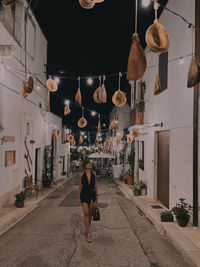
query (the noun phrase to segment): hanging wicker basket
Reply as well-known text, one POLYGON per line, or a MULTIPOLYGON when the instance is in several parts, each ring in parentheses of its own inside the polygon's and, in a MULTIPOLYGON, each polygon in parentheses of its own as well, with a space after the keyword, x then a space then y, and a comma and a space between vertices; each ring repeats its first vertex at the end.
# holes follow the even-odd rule
POLYGON ((87 123, 87 120, 83 117, 79 119, 78 121, 78 125, 81 129, 82 128, 86 127, 87 123))
POLYGON ((56 92, 58 90, 58 86, 56 82, 54 81, 56 80, 54 80, 50 77, 46 82, 47 89, 52 92, 56 92))

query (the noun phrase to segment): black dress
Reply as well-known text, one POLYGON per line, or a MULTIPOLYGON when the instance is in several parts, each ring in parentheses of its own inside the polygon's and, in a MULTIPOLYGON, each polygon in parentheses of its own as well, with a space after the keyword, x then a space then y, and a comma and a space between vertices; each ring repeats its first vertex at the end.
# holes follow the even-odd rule
POLYGON ((91 176, 90 183, 88 183, 88 178, 85 172, 84 172, 82 176, 81 183, 82 181, 82 187, 80 196, 81 202, 85 202, 89 205, 91 202, 91 200, 96 201, 96 197, 95 184, 95 176, 93 172, 91 172, 91 176))

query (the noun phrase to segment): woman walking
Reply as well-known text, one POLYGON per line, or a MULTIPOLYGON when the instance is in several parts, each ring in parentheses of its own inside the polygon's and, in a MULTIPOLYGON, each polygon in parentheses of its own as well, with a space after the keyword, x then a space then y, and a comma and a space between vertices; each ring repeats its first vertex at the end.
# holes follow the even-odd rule
POLYGON ((81 205, 82 205, 84 214, 84 221, 86 232, 87 238, 87 242, 92 242, 91 237, 91 235, 89 229, 91 224, 92 216, 92 211, 94 207, 94 202, 96 202, 95 206, 96 204, 97 206, 97 188, 96 177, 96 173, 92 172, 91 169, 92 168, 89 160, 87 160, 82 163, 82 166, 84 170, 84 172, 80 174, 79 181, 78 200, 81 205))

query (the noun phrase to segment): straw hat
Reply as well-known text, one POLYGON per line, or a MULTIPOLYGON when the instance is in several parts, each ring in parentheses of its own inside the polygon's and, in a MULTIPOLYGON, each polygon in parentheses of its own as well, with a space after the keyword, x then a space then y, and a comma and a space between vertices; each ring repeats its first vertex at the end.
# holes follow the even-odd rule
POLYGON ((132 143, 133 139, 129 134, 127 137, 127 143, 130 144, 132 143))
POLYGON ((110 123, 109 128, 112 130, 116 130, 118 127, 118 122, 115 120, 114 120, 110 123))
POLYGON ((78 121, 78 125, 81 129, 82 128, 86 127, 87 123, 87 120, 83 117, 79 119, 78 121))
POLYGON ((32 93, 34 86, 34 81, 32 76, 29 76, 28 80, 27 81, 24 85, 23 89, 25 93, 29 94, 32 93))
POLYGON ((125 105, 127 100, 125 93, 124 93, 120 90, 119 90, 115 92, 112 98, 112 101, 116 106, 121 107, 125 105))
POLYGON ((187 87, 191 88, 192 87, 193 87, 199 83, 200 81, 200 63, 198 62, 193 58, 192 59, 190 65, 189 71, 188 72, 187 87))
POLYGON ((68 135, 67 137, 67 141, 72 142, 74 140, 74 136, 72 135, 68 135))
POLYGON ((99 86, 95 91, 93 95, 93 98, 96 103, 100 104, 101 102, 98 97, 99 96, 99 92, 100 88, 99 86))
POLYGON ((132 131, 132 135, 134 138, 138 138, 140 135, 139 131, 135 129, 135 130, 132 131))
POLYGON ((81 6, 82 7, 86 9, 90 9, 94 7, 95 3, 95 1, 89 0, 79 0, 79 2, 81 6))
POLYGON ((2 3, 3 6, 5 6, 13 4, 17 1, 15 0, 3 0, 2 3))
POLYGON ((81 135, 79 139, 79 144, 82 144, 83 143, 83 139, 81 135))
POLYGON ((129 80, 133 80, 135 81, 140 79, 144 75, 146 68, 147 65, 146 56, 142 47, 140 44, 139 39, 137 34, 134 34, 133 37, 132 44, 130 52, 128 61, 127 78, 129 80))
POLYGON ((51 77, 46 81, 46 85, 49 91, 53 92, 57 91, 58 87, 57 83, 55 81, 55 79, 54 81, 51 77))
POLYGON ((157 74, 156 76, 154 88, 154 95, 158 95, 161 91, 161 89, 159 75, 157 74))
POLYGON ((146 42, 151 51, 158 53, 163 53, 168 51, 169 47, 169 41, 168 34, 164 26, 159 23, 158 20, 155 20, 153 24, 147 29, 145 39, 146 37, 146 42))
POLYGON ((75 96, 75 101, 78 105, 82 106, 82 100, 80 88, 79 88, 75 96))
POLYGON ((55 133, 55 135, 58 139, 61 135, 61 132, 58 128, 55 133))
POLYGON ((68 105, 67 104, 64 108, 64 115, 67 115, 71 113, 71 111, 68 105))

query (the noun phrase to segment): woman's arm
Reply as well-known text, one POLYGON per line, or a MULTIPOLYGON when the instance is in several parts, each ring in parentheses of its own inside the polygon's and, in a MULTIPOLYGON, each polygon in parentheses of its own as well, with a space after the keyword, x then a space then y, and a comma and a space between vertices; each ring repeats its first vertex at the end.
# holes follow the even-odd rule
POLYGON ((78 193, 78 199, 79 205, 81 203, 80 199, 80 195, 82 186, 82 172, 79 176, 79 180, 78 193))
POLYGON ((96 172, 94 172, 95 178, 95 185, 96 199, 96 203, 98 203, 98 191, 96 177, 96 172))

